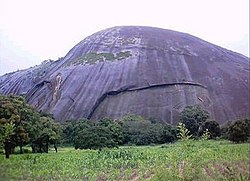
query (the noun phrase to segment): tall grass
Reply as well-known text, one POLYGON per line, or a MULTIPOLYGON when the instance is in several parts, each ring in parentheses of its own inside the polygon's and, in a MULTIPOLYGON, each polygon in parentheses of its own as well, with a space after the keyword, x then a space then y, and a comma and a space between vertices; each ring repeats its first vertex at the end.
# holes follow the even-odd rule
POLYGON ((249 172, 249 144, 232 144, 226 141, 212 141, 208 140, 200 141, 187 140, 187 141, 174 144, 169 144, 157 146, 127 147, 122 147, 118 149, 105 149, 101 151, 93 150, 75 150, 71 148, 66 148, 60 149, 58 153, 51 152, 47 154, 35 154, 11 155, 11 159, 5 159, 4 155, 0 155, 0 180, 158 180, 233 180, 248 180, 249 172))

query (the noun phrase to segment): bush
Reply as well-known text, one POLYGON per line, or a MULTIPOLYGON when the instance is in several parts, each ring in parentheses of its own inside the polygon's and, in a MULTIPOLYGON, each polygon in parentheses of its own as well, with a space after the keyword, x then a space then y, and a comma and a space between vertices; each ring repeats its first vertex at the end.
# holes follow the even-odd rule
POLYGON ((250 139, 250 119, 248 118, 249 119, 245 119, 236 121, 229 125, 228 130, 228 139, 233 142, 237 143, 249 141, 250 139))
POLYGON ((207 111, 203 110, 200 106, 196 105, 197 106, 187 106, 181 113, 181 115, 180 122, 184 124, 184 125, 190 132, 194 137, 198 137, 199 136, 199 132, 201 129, 202 125, 209 117, 209 115, 207 111))
POLYGON ((204 122, 202 126, 202 130, 200 131, 199 135, 201 135, 206 131, 204 130, 208 130, 209 134, 209 138, 211 139, 215 139, 216 137, 220 137, 221 135, 221 131, 220 126, 218 122, 211 120, 207 120, 209 121, 204 122))
POLYGON ((110 119, 106 118, 105 118, 95 123, 94 123, 89 120, 83 119, 84 120, 79 120, 73 121, 75 120, 65 122, 64 127, 63 134, 64 144, 67 144, 72 143, 76 150, 77 149, 101 149, 105 147, 111 148, 114 147, 118 147, 119 144, 122 143, 123 137, 120 124, 110 119))
POLYGON ((221 126, 221 138, 224 139, 229 139, 228 132, 229 127, 232 123, 232 121, 228 121, 228 122, 222 125, 221 126))
POLYGON ((174 126, 163 124, 157 123, 157 121, 153 121, 145 120, 141 117, 135 116, 126 116, 121 122, 122 124, 122 128, 124 136, 123 144, 147 145, 154 144, 161 144, 166 143, 173 142, 177 140, 177 131, 174 126))
POLYGON ((94 127, 87 128, 79 132, 75 140, 75 148, 78 149, 101 149, 105 147, 112 148, 112 147, 116 147, 118 146, 116 142, 112 139, 112 134, 108 128, 107 127, 97 126, 92 126, 94 127))

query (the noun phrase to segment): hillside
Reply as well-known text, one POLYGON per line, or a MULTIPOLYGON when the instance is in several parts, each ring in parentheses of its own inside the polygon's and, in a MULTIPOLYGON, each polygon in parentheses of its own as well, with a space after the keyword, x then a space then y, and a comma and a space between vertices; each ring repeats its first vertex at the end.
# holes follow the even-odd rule
POLYGON ((24 70, 0 76, 0 94, 5 95, 9 94, 24 95, 29 103, 37 108, 35 109, 53 113, 57 121, 82 118, 97 119, 109 117, 116 119, 128 114, 140 115, 146 118, 154 118, 160 121, 174 124, 178 121, 179 113, 188 105, 199 104, 210 113, 212 118, 220 123, 245 117, 249 117, 249 61, 247 57, 215 45, 188 34, 157 28, 132 26, 110 28, 96 33, 83 40, 70 50, 65 57, 54 62, 48 61, 34 67, 24 70))

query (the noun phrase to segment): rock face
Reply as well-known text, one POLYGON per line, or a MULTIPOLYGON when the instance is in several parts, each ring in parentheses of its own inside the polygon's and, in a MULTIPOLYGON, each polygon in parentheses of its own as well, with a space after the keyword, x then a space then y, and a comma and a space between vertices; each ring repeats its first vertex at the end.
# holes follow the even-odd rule
POLYGON ((115 27, 98 32, 88 37, 73 47, 65 57, 55 62, 45 62, 39 66, 5 75, 0 78, 0 94, 24 94, 28 102, 38 109, 52 113, 58 121, 81 118, 98 119, 103 117, 120 118, 127 114, 141 115, 146 118, 153 118, 157 120, 175 124, 178 120, 179 113, 183 110, 185 106, 198 104, 210 112, 211 116, 220 123, 240 118, 249 117, 249 59, 244 56, 212 44, 193 36, 183 33, 158 28, 129 26, 127 27, 115 27))

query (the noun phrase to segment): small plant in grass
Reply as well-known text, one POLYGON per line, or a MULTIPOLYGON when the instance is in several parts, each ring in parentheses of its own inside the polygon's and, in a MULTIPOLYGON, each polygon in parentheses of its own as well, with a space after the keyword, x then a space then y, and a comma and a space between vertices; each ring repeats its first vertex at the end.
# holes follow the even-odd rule
POLYGON ((203 133, 201 137, 201 140, 204 141, 209 139, 210 138, 210 134, 207 128, 203 133))
POLYGON ((178 137, 180 140, 181 141, 186 141, 191 139, 192 137, 192 135, 191 135, 189 130, 187 129, 183 123, 179 123, 177 126, 179 132, 178 137))
POLYGON ((180 122, 177 126, 177 128, 179 132, 178 136, 176 137, 178 137, 180 142, 181 142, 181 152, 185 151, 186 152, 190 151, 190 149, 193 145, 192 133, 191 135, 189 131, 187 128, 186 128, 184 124, 180 122))

